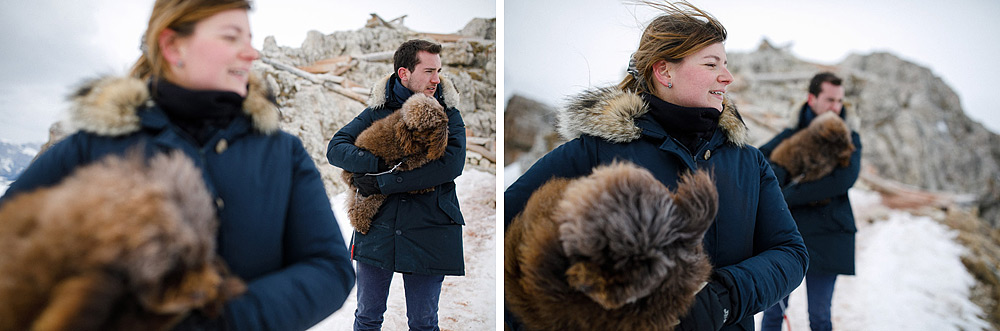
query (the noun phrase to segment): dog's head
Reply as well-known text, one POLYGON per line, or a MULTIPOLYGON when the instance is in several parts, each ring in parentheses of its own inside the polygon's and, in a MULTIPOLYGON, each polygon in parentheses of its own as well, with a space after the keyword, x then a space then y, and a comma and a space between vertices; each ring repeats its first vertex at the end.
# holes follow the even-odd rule
MULTIPOLYGON (((576 290, 582 292, 606 309, 616 309, 645 297, 663 285, 670 273, 674 273, 699 259, 705 258, 699 245, 715 214, 714 205, 705 222, 685 219, 689 212, 680 212, 681 207, 672 200, 670 192, 649 171, 627 163, 616 163, 609 166, 595 168, 590 176, 578 179, 568 185, 554 217, 559 226, 560 240, 571 265, 566 273, 569 285, 576 290)), ((684 196, 715 198, 714 186, 709 179, 710 192, 703 194, 684 193, 684 196)), ((698 202, 694 205, 711 204, 698 202)))
MULTIPOLYGON (((148 227, 136 236, 135 247, 129 250, 129 256, 122 261, 139 300, 145 309, 162 314, 174 314, 205 307, 215 302, 222 302, 244 291, 246 287, 236 277, 231 275, 215 251, 215 239, 218 223, 212 198, 203 181, 201 173, 182 152, 174 152, 170 154, 160 154, 150 159, 147 174, 149 186, 158 189, 159 193, 151 196, 147 204, 150 208, 146 216, 148 227)), ((140 208, 139 212, 148 211, 140 208)))
POLYGON ((819 116, 810 123, 809 130, 814 131, 821 145, 831 148, 836 157, 838 164, 842 167, 847 166, 850 162, 850 158, 856 148, 852 143, 851 132, 844 121, 833 112, 825 112, 819 116))
POLYGON ((434 99, 418 92, 412 96, 405 102, 400 110, 403 124, 398 130, 397 134, 402 134, 407 139, 400 139, 404 145, 404 150, 427 150, 426 158, 430 160, 436 159, 442 156, 447 145, 448 125, 448 118, 442 106, 434 99))

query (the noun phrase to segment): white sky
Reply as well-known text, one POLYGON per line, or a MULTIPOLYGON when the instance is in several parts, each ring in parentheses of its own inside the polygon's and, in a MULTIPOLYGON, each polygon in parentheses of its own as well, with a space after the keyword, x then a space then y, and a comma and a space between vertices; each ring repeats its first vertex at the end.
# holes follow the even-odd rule
MULTIPOLYGON (((19 1, 3 0, 0 4, 0 80, 0 138, 12 142, 43 142, 47 140, 49 125, 64 116, 67 105, 65 101, 73 86, 85 79, 108 74, 123 75, 139 56, 139 41, 152 9, 153 0, 82 0, 68 1, 46 0, 19 1)), ((420 32, 453 33, 461 29, 472 19, 478 17, 497 17, 497 6, 493 0, 439 0, 430 5, 422 2, 395 0, 361 1, 287 0, 256 0, 250 18, 254 46, 260 49, 266 36, 274 36, 280 46, 299 47, 310 29, 328 34, 337 31, 357 30, 363 27, 372 12, 388 20, 407 14, 405 25, 420 32)))
MULTIPOLYGON (((803 59, 824 64, 837 64, 852 53, 866 54, 876 51, 888 51, 904 59, 929 68, 957 92, 966 114, 995 132, 1000 132, 1000 115, 995 110, 993 97, 1000 71, 1000 0, 921 0, 899 1, 848 0, 834 1, 764 0, 749 1, 730 0, 691 0, 694 4, 718 18, 728 30, 727 51, 753 51, 765 36, 776 46, 791 44, 792 53, 803 59)), ((504 101, 515 92, 555 105, 561 105, 565 96, 579 92, 583 87, 617 83, 621 79, 630 54, 636 49, 642 28, 654 16, 648 7, 622 4, 619 0, 577 0, 569 7, 566 2, 546 0, 506 0, 504 4, 504 76, 504 101)))

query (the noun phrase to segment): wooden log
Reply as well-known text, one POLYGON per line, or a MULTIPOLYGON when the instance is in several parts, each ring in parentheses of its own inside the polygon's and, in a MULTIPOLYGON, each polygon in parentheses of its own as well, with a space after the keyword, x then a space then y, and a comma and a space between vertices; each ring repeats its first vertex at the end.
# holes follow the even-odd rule
POLYGON ((969 194, 942 192, 935 192, 924 190, 914 186, 898 182, 878 176, 870 167, 867 171, 861 171, 859 178, 875 191, 879 193, 882 198, 883 204, 891 208, 898 209, 919 209, 925 207, 930 207, 943 209, 953 205, 966 205, 974 203, 976 199, 975 195, 969 194))
POLYGON ((467 150, 475 152, 481 155, 493 163, 496 163, 496 159, 495 155, 496 154, 482 146, 475 144, 467 144, 466 147, 467 150))
POLYGON ((374 62, 391 61, 396 50, 392 50, 390 51, 386 51, 366 54, 355 56, 358 60, 370 62, 374 62))
POLYGON ((315 75, 297 68, 266 57, 260 57, 263 62, 273 66, 278 69, 287 71, 310 81, 314 83, 325 87, 335 92, 346 96, 363 104, 367 102, 367 98, 351 90, 340 85, 340 83, 344 81, 344 77, 335 76, 327 74, 319 75, 315 75))
POLYGON ((317 61, 309 65, 297 67, 300 69, 307 72, 315 74, 319 74, 331 72, 334 72, 334 75, 340 75, 344 72, 337 73, 336 71, 348 64, 352 62, 352 57, 348 55, 343 55, 336 57, 317 61))
POLYGON ((464 39, 469 37, 461 35, 455 34, 448 34, 426 33, 421 33, 417 35, 423 39, 432 39, 440 43, 452 43, 464 39))

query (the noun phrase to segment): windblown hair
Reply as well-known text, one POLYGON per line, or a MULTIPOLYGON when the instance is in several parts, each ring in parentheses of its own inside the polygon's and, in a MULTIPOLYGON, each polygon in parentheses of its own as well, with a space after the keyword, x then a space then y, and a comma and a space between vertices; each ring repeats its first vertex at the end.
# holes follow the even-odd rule
POLYGON ((664 60, 673 63, 679 63, 686 57, 699 51, 713 44, 725 42, 727 38, 727 32, 724 26, 715 17, 687 2, 667 2, 661 3, 650 1, 639 1, 639 3, 661 10, 665 13, 657 17, 650 22, 645 29, 640 39, 638 48, 634 55, 635 67, 641 75, 641 81, 628 74, 619 85, 620 90, 627 91, 652 93, 655 80, 653 73, 655 63, 664 60))
MULTIPOLYGON (((420 93, 414 93, 399 109, 388 116, 372 123, 368 128, 361 132, 355 141, 357 147, 364 149, 381 158, 391 166, 400 163, 397 171, 407 171, 415 169, 444 155, 448 138, 448 118, 442 106, 433 98, 420 93)), ((385 199, 385 195, 375 194, 365 197, 356 192, 354 197, 347 199, 349 217, 352 225, 361 233, 367 234, 373 217, 385 199)), ((355 175, 344 170, 341 177, 351 189, 356 189, 351 178, 355 175)), ((432 191, 434 187, 412 192, 410 193, 424 193, 432 191)))
POLYGON ((675 192, 671 192, 648 171, 629 163, 616 163, 595 168, 591 175, 575 179, 554 178, 533 193, 522 213, 515 217, 505 234, 504 270, 505 296, 509 309, 520 318, 528 329, 547 330, 670 330, 690 307, 696 294, 708 279, 712 267, 702 247, 703 235, 714 221, 718 207, 717 191, 710 175, 703 171, 682 175, 675 192))
POLYGON ((825 112, 812 120, 809 126, 786 139, 776 146, 770 156, 772 162, 784 168, 788 174, 784 180, 779 179, 781 185, 791 182, 799 183, 815 181, 828 175, 837 167, 844 167, 849 165, 851 156, 856 148, 852 143, 851 132, 845 122, 833 112, 825 112))
POLYGON ((57 185, 13 196, 0 211, 0 330, 157 330, 169 328, 196 308, 210 315, 221 313, 223 302, 245 291, 245 285, 229 272, 215 251, 215 236, 218 224, 211 197, 203 183, 200 171, 181 152, 153 157, 147 166, 137 151, 126 158, 112 156, 79 169, 57 185))
POLYGON ((196 24, 201 21, 220 12, 233 9, 240 9, 251 10, 251 0, 156 0, 148 24, 147 29, 143 35, 140 47, 143 53, 131 69, 131 76, 144 80, 148 80, 151 76, 160 77, 166 77, 168 66, 159 45, 159 35, 166 29, 170 29, 176 32, 179 37, 184 37, 192 35, 196 24))

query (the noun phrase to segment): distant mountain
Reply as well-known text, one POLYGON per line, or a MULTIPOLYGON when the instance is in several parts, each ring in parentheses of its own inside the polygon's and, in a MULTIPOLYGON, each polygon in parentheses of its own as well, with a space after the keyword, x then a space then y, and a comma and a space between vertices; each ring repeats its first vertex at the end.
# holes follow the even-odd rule
POLYGON ((20 174, 30 163, 39 150, 41 144, 35 143, 16 144, 0 140, 0 183, 4 183, 11 182, 17 178, 20 174))

